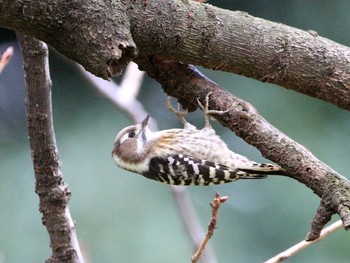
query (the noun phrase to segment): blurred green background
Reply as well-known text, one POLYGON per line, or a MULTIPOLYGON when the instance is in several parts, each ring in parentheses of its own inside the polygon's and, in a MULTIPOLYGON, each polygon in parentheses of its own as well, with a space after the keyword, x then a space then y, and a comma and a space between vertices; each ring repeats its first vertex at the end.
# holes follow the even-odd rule
MULTIPOLYGON (((84 80, 74 66, 51 51, 50 60, 53 88, 54 120, 57 140, 64 176, 72 191, 72 196, 69 206, 73 217, 77 224, 77 230, 82 245, 89 256, 90 262, 190 262, 193 248, 184 228, 169 187, 117 168, 110 156, 115 135, 122 128, 132 123, 104 99, 84 80)), ((262 262, 304 238, 320 201, 312 192, 303 185, 288 178, 271 177, 267 180, 257 181, 242 181, 217 187, 187 188, 205 229, 211 214, 209 204, 216 191, 229 196, 219 215, 218 228, 210 242, 214 248, 219 262, 262 262)), ((50 256, 49 239, 45 228, 41 223, 41 215, 38 211, 38 197, 34 192, 34 179, 25 120, 23 75, 20 52, 14 41, 14 34, 0 28, 0 53, 9 45, 15 45, 15 55, 0 77, 0 262, 42 262, 50 256)), ((350 114, 330 104, 275 86, 232 74, 202 69, 203 73, 229 91, 253 104, 268 121, 288 135, 308 148, 320 159, 345 176, 349 178, 350 114)), ((208 3, 228 9, 245 11, 253 15, 307 30, 316 30, 318 34, 348 46, 350 45, 350 2, 345 0, 333 1, 213 1, 208 3)), ((350 262, 350 233, 340 230, 319 243, 293 257, 287 262, 350 262)), ((160 129, 180 127, 179 121, 165 109, 164 102, 165 96, 157 83, 147 78, 144 83, 140 97, 147 110, 158 122, 160 129)), ((238 152, 258 161, 264 161, 259 152, 226 129, 214 123, 218 132, 231 148, 238 152)), ((203 125, 203 115, 197 112, 189 115, 188 119, 198 126, 203 125)), ((333 221, 338 220, 338 216, 334 216, 333 221)))

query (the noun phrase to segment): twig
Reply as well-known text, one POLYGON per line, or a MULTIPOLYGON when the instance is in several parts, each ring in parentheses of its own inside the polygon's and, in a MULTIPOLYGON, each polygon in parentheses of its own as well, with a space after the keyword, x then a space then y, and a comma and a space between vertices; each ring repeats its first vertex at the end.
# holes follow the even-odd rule
POLYGON ((46 227, 50 237, 50 245, 52 249, 52 256, 46 262, 82 263, 84 262, 79 245, 74 222, 69 211, 68 204, 71 192, 64 180, 60 169, 60 165, 53 124, 51 93, 51 83, 48 60, 48 49, 46 44, 30 36, 19 34, 17 36, 21 46, 23 58, 27 93, 26 95, 27 115, 27 121, 32 158, 35 174, 36 184, 35 191, 39 195, 40 205, 39 209, 42 214, 42 222, 46 227))
MULTIPOLYGON (((127 68, 120 85, 119 85, 113 81, 107 81, 97 77, 86 71, 79 65, 79 69, 84 77, 88 79, 96 90, 99 92, 117 108, 125 113, 136 123, 141 121, 147 113, 141 103, 137 98, 142 82, 144 72, 139 71, 135 63, 131 62, 127 68)), ((199 219, 195 211, 191 200, 184 188, 172 186, 171 188, 174 195, 174 197, 187 232, 191 239, 195 248, 199 247, 201 241, 200 237, 203 236, 204 232, 200 225, 199 219)), ((208 246, 202 257, 203 263, 213 263, 217 262, 214 252, 211 246, 208 246)), ((153 131, 157 130, 157 122, 152 118, 150 124, 153 131)))
POLYGON ((315 240, 310 242, 306 241, 302 241, 282 252, 270 259, 264 262, 267 263, 274 263, 281 262, 296 254, 302 250, 318 242, 323 239, 330 234, 339 229, 342 228, 342 222, 343 221, 339 220, 327 227, 322 230, 319 238, 315 240))
POLYGON ((1 74, 3 70, 13 55, 14 51, 13 47, 11 46, 9 47, 1 54, 0 59, 0 74, 1 74))
MULTIPOLYGON (((201 246, 202 238, 205 234, 205 233, 199 222, 200 221, 194 207, 189 195, 185 187, 181 186, 172 186, 172 191, 181 216, 186 230, 188 234, 191 239, 196 250, 201 246)), ((201 262, 206 263, 214 263, 218 262, 213 249, 211 245, 207 245, 201 256, 201 262)))
POLYGON ((226 196, 220 197, 220 196, 217 192, 214 198, 213 203, 209 203, 212 208, 212 217, 209 223, 207 233, 202 243, 195 254, 192 258, 192 263, 197 263, 199 258, 204 250, 207 243, 212 236, 216 228, 218 215, 218 211, 222 203, 223 203, 229 198, 226 196))

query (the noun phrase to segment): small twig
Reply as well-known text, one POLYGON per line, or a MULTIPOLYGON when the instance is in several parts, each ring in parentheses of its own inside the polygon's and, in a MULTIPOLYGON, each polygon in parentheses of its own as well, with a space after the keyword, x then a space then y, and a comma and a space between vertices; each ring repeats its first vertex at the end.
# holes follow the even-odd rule
MULTIPOLYGON (((200 221, 196 212, 192 201, 187 190, 186 192, 186 187, 182 186, 172 186, 172 191, 180 214, 186 230, 188 234, 192 241, 192 245, 197 249, 201 245, 203 236, 205 232, 200 223, 200 221)), ((211 245, 207 245, 201 256, 201 263, 214 263, 218 262, 217 258, 211 245)))
POLYGON ((209 240, 213 235, 216 228, 218 215, 218 211, 222 203, 223 203, 229 198, 226 196, 220 197, 219 193, 216 193, 215 197, 214 198, 213 203, 209 203, 212 208, 212 217, 210 221, 208 226, 208 230, 206 235, 200 246, 195 254, 192 258, 192 263, 197 263, 199 258, 204 250, 206 245, 209 240))
POLYGON ((7 48, 0 56, 0 74, 1 74, 3 70, 13 55, 14 51, 13 47, 11 46, 7 48))
POLYGON ((270 259, 264 262, 267 263, 276 263, 281 262, 287 259, 296 254, 302 250, 318 242, 323 239, 328 235, 341 228, 342 228, 342 222, 343 221, 339 220, 327 227, 322 230, 319 238, 315 240, 310 242, 306 241, 302 241, 282 252, 270 259))

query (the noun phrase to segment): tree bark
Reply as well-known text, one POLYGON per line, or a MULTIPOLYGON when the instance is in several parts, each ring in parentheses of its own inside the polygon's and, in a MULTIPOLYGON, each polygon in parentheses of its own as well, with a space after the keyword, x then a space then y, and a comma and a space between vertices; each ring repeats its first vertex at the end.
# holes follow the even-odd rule
POLYGON ((170 60, 199 65, 209 68, 236 73, 259 80, 273 83, 334 104, 343 109, 350 110, 350 49, 344 46, 319 36, 314 32, 304 31, 284 25, 253 17, 244 12, 224 10, 207 4, 202 4, 192 1, 168 0, 110 1, 69 1, 56 0, 45 2, 32 0, 29 4, 23 0, 0 0, 0 25, 21 32, 32 35, 46 42, 63 54, 81 64, 88 70, 101 77, 106 78, 120 71, 128 61, 133 60, 138 52, 150 55, 161 55, 170 60))
POLYGON ((129 29, 129 19, 126 15, 126 5, 121 2, 107 1, 64 1, 60 0, 46 1, 33 1, 19 0, 14 1, 0 0, 0 26, 6 27, 22 33, 30 35, 42 40, 69 58, 83 65, 88 70, 99 76, 106 78, 121 72, 124 67, 136 54, 136 48, 131 36, 129 29))
POLYGON ((35 173, 36 183, 35 190, 39 197, 40 203, 39 210, 43 215, 42 222, 47 228, 50 238, 50 245, 52 248, 52 257, 45 262, 52 263, 56 262, 77 263, 84 263, 80 250, 75 230, 75 225, 72 219, 67 205, 70 198, 71 193, 67 185, 64 181, 61 171, 52 118, 51 85, 48 62, 48 49, 46 44, 29 36, 18 34, 19 41, 21 45, 24 62, 25 79, 27 90, 26 98, 27 112, 27 121, 32 158, 35 173))

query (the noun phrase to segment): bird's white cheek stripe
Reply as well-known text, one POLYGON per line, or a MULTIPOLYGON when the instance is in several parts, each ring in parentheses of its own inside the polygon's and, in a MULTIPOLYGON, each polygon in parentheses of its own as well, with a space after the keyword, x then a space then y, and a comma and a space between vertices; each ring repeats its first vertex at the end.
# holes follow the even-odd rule
POLYGON ((121 144, 126 140, 128 139, 128 133, 125 134, 121 137, 120 142, 121 144))

